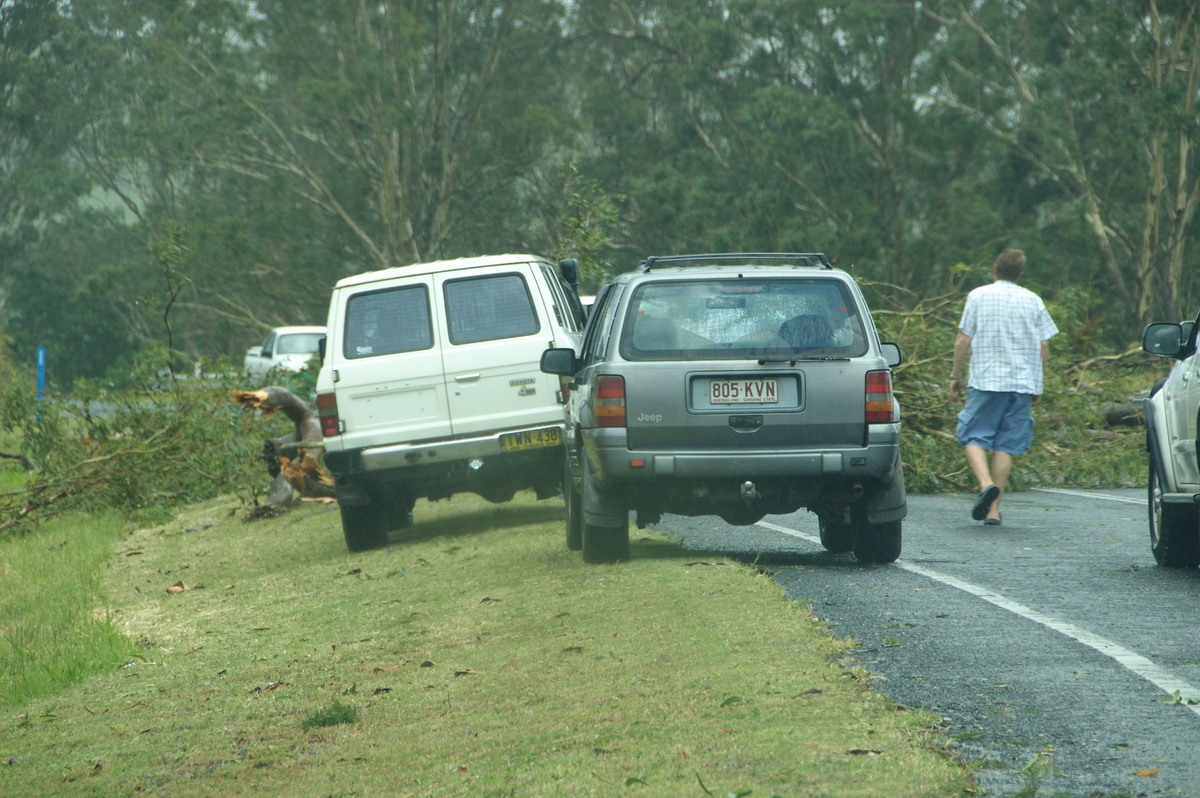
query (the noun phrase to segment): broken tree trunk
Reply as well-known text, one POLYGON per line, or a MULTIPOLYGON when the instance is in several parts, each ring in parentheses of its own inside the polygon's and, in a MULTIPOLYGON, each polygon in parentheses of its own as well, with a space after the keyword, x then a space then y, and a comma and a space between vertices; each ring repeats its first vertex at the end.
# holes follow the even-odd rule
POLYGON ((287 506, 292 500, 295 491, 303 498, 334 499, 336 495, 333 478, 321 463, 324 448, 317 414, 308 404, 283 387, 271 386, 256 391, 233 391, 233 399, 242 406, 257 410, 266 415, 281 411, 294 424, 292 434, 266 440, 261 454, 274 481, 267 495, 268 503, 275 506, 287 506))

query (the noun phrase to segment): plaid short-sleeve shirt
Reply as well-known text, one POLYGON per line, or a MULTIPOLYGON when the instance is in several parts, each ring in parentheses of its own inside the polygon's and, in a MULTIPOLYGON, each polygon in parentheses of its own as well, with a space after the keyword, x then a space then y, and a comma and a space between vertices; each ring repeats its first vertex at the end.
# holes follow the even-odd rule
POLYGON ((1043 392, 1043 381, 1040 344, 1059 332, 1040 296, 1010 281, 997 280, 991 284, 976 288, 968 294, 959 327, 962 332, 971 338, 971 351, 968 386, 977 390, 1009 392, 1039 395, 1043 392))

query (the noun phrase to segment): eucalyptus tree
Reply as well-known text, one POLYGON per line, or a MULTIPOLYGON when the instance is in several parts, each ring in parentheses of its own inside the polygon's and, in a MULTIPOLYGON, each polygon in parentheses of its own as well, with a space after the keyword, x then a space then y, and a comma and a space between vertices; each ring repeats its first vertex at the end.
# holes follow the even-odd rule
POLYGON ((1195 3, 1184 1, 1059 0, 1053 3, 951 0, 924 4, 924 11, 944 26, 945 37, 933 55, 943 78, 930 99, 946 111, 957 114, 1001 143, 1008 158, 995 161, 1008 185, 1007 197, 1015 214, 1023 213, 1029 237, 1054 245, 1045 254, 1057 258, 1064 282, 1089 284, 1104 294, 1111 321, 1131 329, 1156 316, 1179 318, 1196 300, 1196 276, 1184 268, 1196 236, 1195 210, 1200 193, 1200 178, 1194 153, 1200 80, 1200 21, 1195 3))
POLYGON ((95 37, 114 56, 103 77, 110 89, 74 142, 73 159, 89 167, 109 211, 120 210, 118 226, 143 248, 142 256, 91 263, 106 279, 90 284, 143 344, 164 339, 193 358, 221 354, 234 358, 268 326, 323 321, 329 286, 348 273, 442 256, 519 248, 539 249, 546 243, 530 211, 544 157, 570 132, 557 81, 558 4, 544 0, 300 4, 269 0, 171 4, 150 0, 79 0, 58 6, 63 17, 95 37))
POLYGON ((0 327, 5 328, 15 361, 23 365, 32 365, 35 347, 45 346, 50 354, 50 375, 68 383, 76 375, 101 376, 110 362, 121 359, 130 350, 128 337, 109 311, 89 295, 87 278, 97 270, 97 259, 117 245, 95 198, 96 180, 77 150, 80 137, 95 116, 104 113, 114 55, 86 25, 81 25, 67 4, 49 0, 0 3, 0 264, 0 327))
POLYGON ((229 34, 246 53, 244 65, 225 65, 185 29, 165 34, 197 95, 224 121, 218 138, 194 142, 196 164, 285 192, 344 228, 346 253, 331 271, 392 266, 420 260, 513 235, 514 227, 500 211, 518 209, 524 178, 562 126, 554 60, 558 5, 546 0, 509 0, 499 3, 404 1, 296 5, 278 0, 242 2, 242 20, 229 34))
POLYGON ((738 118, 739 148, 756 165, 749 172, 768 182, 786 184, 792 228, 812 232, 872 276, 916 292, 944 289, 948 278, 945 264, 963 256, 964 236, 946 230, 946 214, 981 225, 980 213, 963 199, 970 196, 972 154, 978 153, 978 141, 951 137, 952 132, 930 125, 920 112, 925 84, 923 64, 941 26, 908 3, 869 3, 853 0, 828 2, 736 0, 730 4, 732 20, 744 29, 745 83, 754 91, 738 118))
POLYGON ((725 226, 737 230, 740 222, 726 192, 729 148, 725 118, 737 103, 737 86, 723 70, 736 46, 721 0, 658 2, 654 0, 578 0, 571 4, 566 31, 572 66, 565 77, 577 112, 584 121, 578 155, 581 170, 626 199, 621 214, 626 223, 626 237, 613 243, 612 257, 618 269, 654 252, 721 248, 725 226))
POLYGON ((68 83, 61 79, 62 72, 71 72, 74 36, 57 11, 57 3, 50 0, 29 0, 24 3, 0 3, 0 186, 0 252, 10 255, 18 245, 36 235, 38 226, 63 198, 74 197, 87 186, 80 183, 60 157, 70 146, 74 129, 79 125, 77 106, 68 83))
POLYGON ((943 289, 949 281, 947 265, 970 255, 972 236, 995 236, 1001 225, 976 188, 976 164, 989 142, 965 125, 949 128, 929 123, 921 111, 929 79, 923 68, 942 25, 910 5, 854 1, 740 0, 665 3, 630 0, 581 0, 573 5, 570 33, 574 52, 589 68, 577 71, 590 125, 589 168, 629 197, 630 247, 643 251, 664 248, 823 249, 871 276, 921 291, 943 289))

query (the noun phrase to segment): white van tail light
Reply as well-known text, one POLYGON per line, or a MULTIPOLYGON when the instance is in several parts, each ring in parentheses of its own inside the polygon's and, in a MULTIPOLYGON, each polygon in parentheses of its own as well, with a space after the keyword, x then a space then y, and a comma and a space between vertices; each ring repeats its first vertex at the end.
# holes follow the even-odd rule
POLYGON ((342 430, 341 423, 339 419, 335 392, 318 393, 316 397, 316 403, 320 425, 323 437, 332 437, 341 434, 342 430))
POLYGON ((895 408, 892 391, 890 370, 873 370, 866 373, 865 382, 865 414, 867 423, 892 423, 895 419, 895 408))

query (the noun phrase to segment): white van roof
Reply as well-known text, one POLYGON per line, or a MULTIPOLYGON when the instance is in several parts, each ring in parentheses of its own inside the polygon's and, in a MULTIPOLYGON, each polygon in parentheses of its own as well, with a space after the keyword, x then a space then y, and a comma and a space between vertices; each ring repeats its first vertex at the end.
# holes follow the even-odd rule
POLYGON ((509 264, 541 262, 546 262, 545 258, 529 254, 504 254, 443 260, 408 265, 361 273, 343 278, 336 283, 335 288, 339 288, 422 274, 435 273, 509 264))

